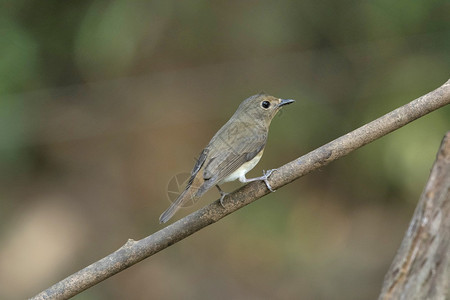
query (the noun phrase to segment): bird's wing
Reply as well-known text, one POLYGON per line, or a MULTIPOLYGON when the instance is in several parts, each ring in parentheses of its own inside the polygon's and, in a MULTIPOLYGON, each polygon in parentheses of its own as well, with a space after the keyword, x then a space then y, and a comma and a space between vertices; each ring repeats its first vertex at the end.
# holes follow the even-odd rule
POLYGON ((234 129, 214 137, 216 146, 210 148, 208 160, 203 173, 203 177, 208 188, 218 183, 234 172, 243 164, 251 160, 259 153, 263 150, 267 140, 267 130, 257 129, 242 126, 238 127, 241 132, 237 135, 234 129), (227 133, 233 135, 231 139, 227 137, 227 133), (247 132, 242 132, 242 130, 249 131, 247 132))

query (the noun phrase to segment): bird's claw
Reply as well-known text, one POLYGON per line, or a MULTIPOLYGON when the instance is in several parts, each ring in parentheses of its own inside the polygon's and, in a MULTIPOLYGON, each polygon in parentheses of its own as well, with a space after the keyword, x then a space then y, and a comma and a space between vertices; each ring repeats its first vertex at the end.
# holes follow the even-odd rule
POLYGON ((221 196, 220 200, 219 200, 222 207, 225 208, 224 202, 223 201, 226 195, 230 194, 228 193, 224 193, 222 194, 221 195, 221 196))
POLYGON ((223 201, 225 197, 229 194, 231 194, 223 191, 224 190, 219 189, 221 188, 217 185, 216 186, 218 189, 221 196, 219 201, 220 201, 221 206, 224 208, 225 208, 224 202, 223 201))
POLYGON ((271 169, 267 171, 264 171, 263 169, 263 175, 262 179, 266 185, 268 189, 272 192, 273 192, 277 191, 273 189, 272 188, 269 183, 268 181, 268 177, 275 171, 278 169, 271 169))

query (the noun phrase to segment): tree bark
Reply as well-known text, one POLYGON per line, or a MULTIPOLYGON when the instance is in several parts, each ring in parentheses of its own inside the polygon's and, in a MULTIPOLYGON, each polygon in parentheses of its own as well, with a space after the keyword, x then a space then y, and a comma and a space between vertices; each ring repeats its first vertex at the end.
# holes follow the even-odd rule
POLYGON ((420 199, 406 234, 385 278, 379 300, 402 299, 434 299, 438 300, 450 299, 450 130, 444 138, 438 153, 427 184, 420 199))
MULTIPOLYGON (((123 246, 113 253, 62 280, 31 299, 67 299, 160 251, 168 247, 207 226, 216 222, 237 210, 262 197, 270 192, 262 181, 254 181, 229 194, 224 200, 225 208, 217 201, 187 216, 151 235, 138 241, 130 240, 123 246)), ((445 84, 433 91, 345 135, 305 155, 278 168, 269 178, 272 188, 277 189, 317 169, 322 167, 379 138, 433 111, 450 103, 450 79, 445 84)))

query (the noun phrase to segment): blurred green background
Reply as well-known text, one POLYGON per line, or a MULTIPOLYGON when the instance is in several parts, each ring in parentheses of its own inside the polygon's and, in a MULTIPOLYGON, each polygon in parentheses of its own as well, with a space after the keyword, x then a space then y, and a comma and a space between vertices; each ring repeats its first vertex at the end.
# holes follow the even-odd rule
MULTIPOLYGON (((297 99, 273 120, 264 157, 249 176, 260 176, 262 169, 275 168, 436 88, 448 80, 450 67, 450 1, 308 1, 38 1, 1 1, 0 8, 0 299, 25 299, 120 247, 129 238, 140 239, 162 228, 157 219, 169 204, 166 187, 173 176, 190 171, 197 155, 245 98, 261 91, 283 98, 297 99)), ((372 299, 378 295, 383 277, 399 245, 428 176, 443 134, 450 128, 450 108, 445 107, 289 185, 158 254, 79 295, 75 299, 372 299)), ((179 218, 219 198, 214 189, 193 207, 185 208, 174 217, 179 218)), ((237 182, 222 186, 228 192, 239 186, 237 182)))

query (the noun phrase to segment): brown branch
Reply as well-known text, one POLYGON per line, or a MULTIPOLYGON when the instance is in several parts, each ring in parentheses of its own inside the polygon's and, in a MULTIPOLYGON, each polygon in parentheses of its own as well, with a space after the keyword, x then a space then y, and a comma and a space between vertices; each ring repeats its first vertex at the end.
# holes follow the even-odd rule
MULTIPOLYGON (((225 209, 216 201, 149 236, 138 241, 130 240, 123 246, 113 253, 66 278, 31 299, 67 299, 150 256, 181 240, 269 193, 264 183, 257 181, 244 186, 230 194, 224 199, 225 209)), ((277 189, 363 146, 405 125, 414 120, 450 103, 450 79, 445 84, 433 91, 377 119, 321 147, 279 168, 270 176, 270 183, 273 188, 277 189)))
POLYGON ((386 275, 379 300, 400 299, 450 299, 450 130, 443 140, 427 184, 416 209, 407 232, 389 270, 386 275))

